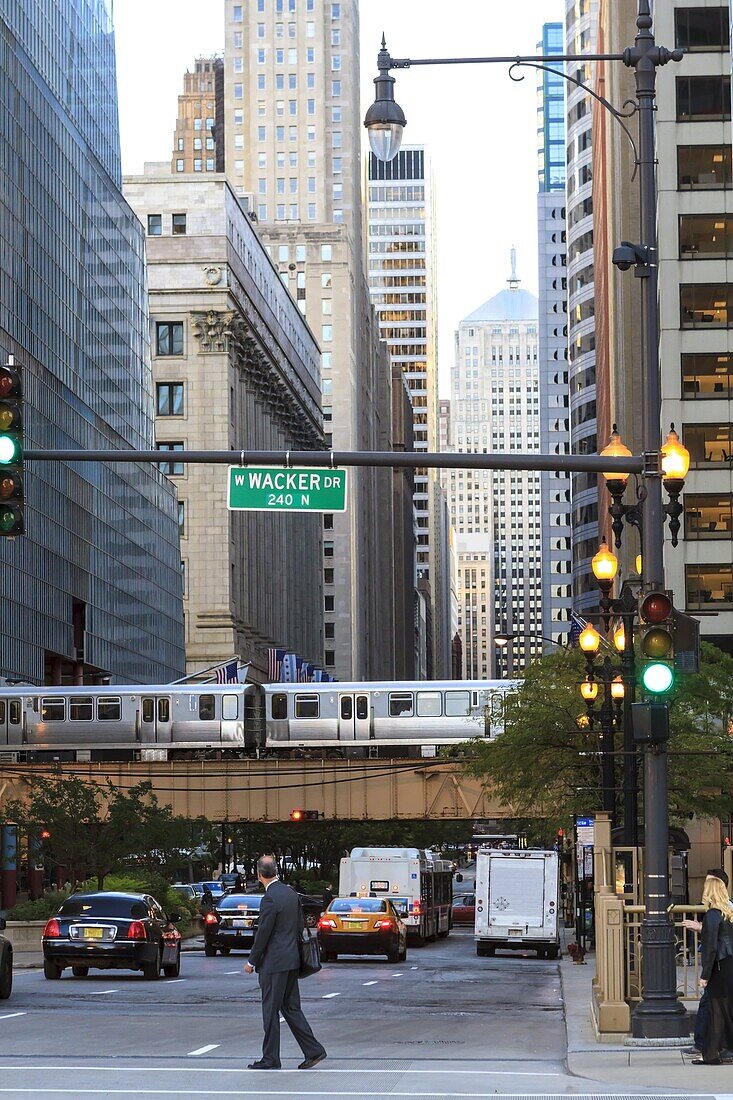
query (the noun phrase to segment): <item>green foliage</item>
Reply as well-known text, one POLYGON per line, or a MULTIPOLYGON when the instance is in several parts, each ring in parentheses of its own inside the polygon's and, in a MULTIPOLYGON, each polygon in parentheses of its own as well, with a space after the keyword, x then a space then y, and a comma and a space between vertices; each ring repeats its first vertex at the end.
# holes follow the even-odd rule
MULTIPOLYGON (((482 779, 517 815, 529 818, 545 817, 550 833, 558 827, 567 827, 573 816, 591 813, 602 808, 600 764, 600 729, 580 729, 577 719, 587 712, 578 687, 585 677, 585 661, 579 649, 546 655, 529 665, 519 691, 507 699, 505 733, 493 742, 471 741, 472 759, 465 772, 482 779)), ((669 783, 671 817, 678 822, 693 814, 710 817, 728 813, 733 795, 733 741, 733 658, 711 645, 703 644, 700 674, 677 674, 676 684, 668 699, 670 706, 669 783)), ((620 792, 623 761, 622 733, 615 733, 616 790, 620 792)))
POLYGON ((69 895, 69 890, 48 892, 36 900, 23 902, 6 912, 6 919, 13 921, 27 921, 46 920, 53 915, 69 895))

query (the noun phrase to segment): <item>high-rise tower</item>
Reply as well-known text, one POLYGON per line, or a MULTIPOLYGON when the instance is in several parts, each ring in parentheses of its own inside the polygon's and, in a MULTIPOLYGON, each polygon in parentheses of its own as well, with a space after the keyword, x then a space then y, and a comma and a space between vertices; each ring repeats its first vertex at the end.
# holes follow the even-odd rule
MULTIPOLYGON (((27 445, 40 448, 149 449, 155 445, 142 227, 122 197, 113 32, 110 0, 1 0, 0 5, 0 127, 0 350, 14 355, 24 374, 27 445)), ((150 464, 55 464, 39 462, 25 466, 26 535, 0 544, 6 598, 0 612, 0 672, 31 682, 89 682, 103 675, 117 682, 169 682, 184 669, 182 591, 174 490, 160 471, 150 464)))

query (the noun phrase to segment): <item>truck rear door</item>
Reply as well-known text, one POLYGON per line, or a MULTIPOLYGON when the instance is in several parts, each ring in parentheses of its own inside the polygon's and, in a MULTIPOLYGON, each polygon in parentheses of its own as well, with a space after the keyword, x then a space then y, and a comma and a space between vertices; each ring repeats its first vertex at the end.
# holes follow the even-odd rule
POLYGON ((543 926, 545 905, 545 872, 544 859, 536 859, 529 857, 497 857, 490 860, 488 906, 488 922, 490 928, 499 929, 521 928, 524 932, 529 927, 537 928, 543 926))

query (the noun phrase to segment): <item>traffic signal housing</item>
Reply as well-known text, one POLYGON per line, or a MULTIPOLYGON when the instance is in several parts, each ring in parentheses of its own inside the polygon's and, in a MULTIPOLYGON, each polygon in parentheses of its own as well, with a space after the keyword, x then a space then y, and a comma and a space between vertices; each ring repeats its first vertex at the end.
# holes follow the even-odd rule
POLYGON ((321 816, 319 811, 313 810, 294 809, 290 811, 290 819, 295 822, 318 820, 321 816))
POLYGON ((11 356, 7 363, 0 366, 0 537, 11 537, 24 533, 23 450, 23 396, 21 375, 11 356))
POLYGON ((674 610, 671 598, 667 592, 658 590, 646 593, 640 600, 639 610, 642 627, 640 641, 640 647, 643 660, 641 679, 643 687, 649 694, 662 695, 670 691, 674 684, 675 677, 674 666, 674 610))

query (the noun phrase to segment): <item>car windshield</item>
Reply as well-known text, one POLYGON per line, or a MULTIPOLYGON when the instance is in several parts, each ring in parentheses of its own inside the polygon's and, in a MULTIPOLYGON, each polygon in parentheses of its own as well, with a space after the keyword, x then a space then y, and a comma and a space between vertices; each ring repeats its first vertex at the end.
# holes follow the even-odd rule
POLYGON ((111 895, 82 895, 72 897, 61 906, 58 916, 69 918, 91 918, 108 917, 142 919, 148 917, 148 906, 142 901, 135 898, 111 895))
POLYGON ((224 889, 223 884, 219 881, 215 880, 215 881, 202 882, 201 885, 202 889, 208 889, 212 893, 222 893, 224 889))
POLYGON ((374 898, 362 898, 350 899, 335 899, 329 907, 330 912, 341 913, 363 912, 368 913, 384 912, 387 911, 387 904, 385 900, 374 898))
POLYGON ((218 906, 218 910, 236 910, 240 908, 255 909, 259 909, 263 895, 248 895, 235 894, 229 895, 222 899, 218 906))

